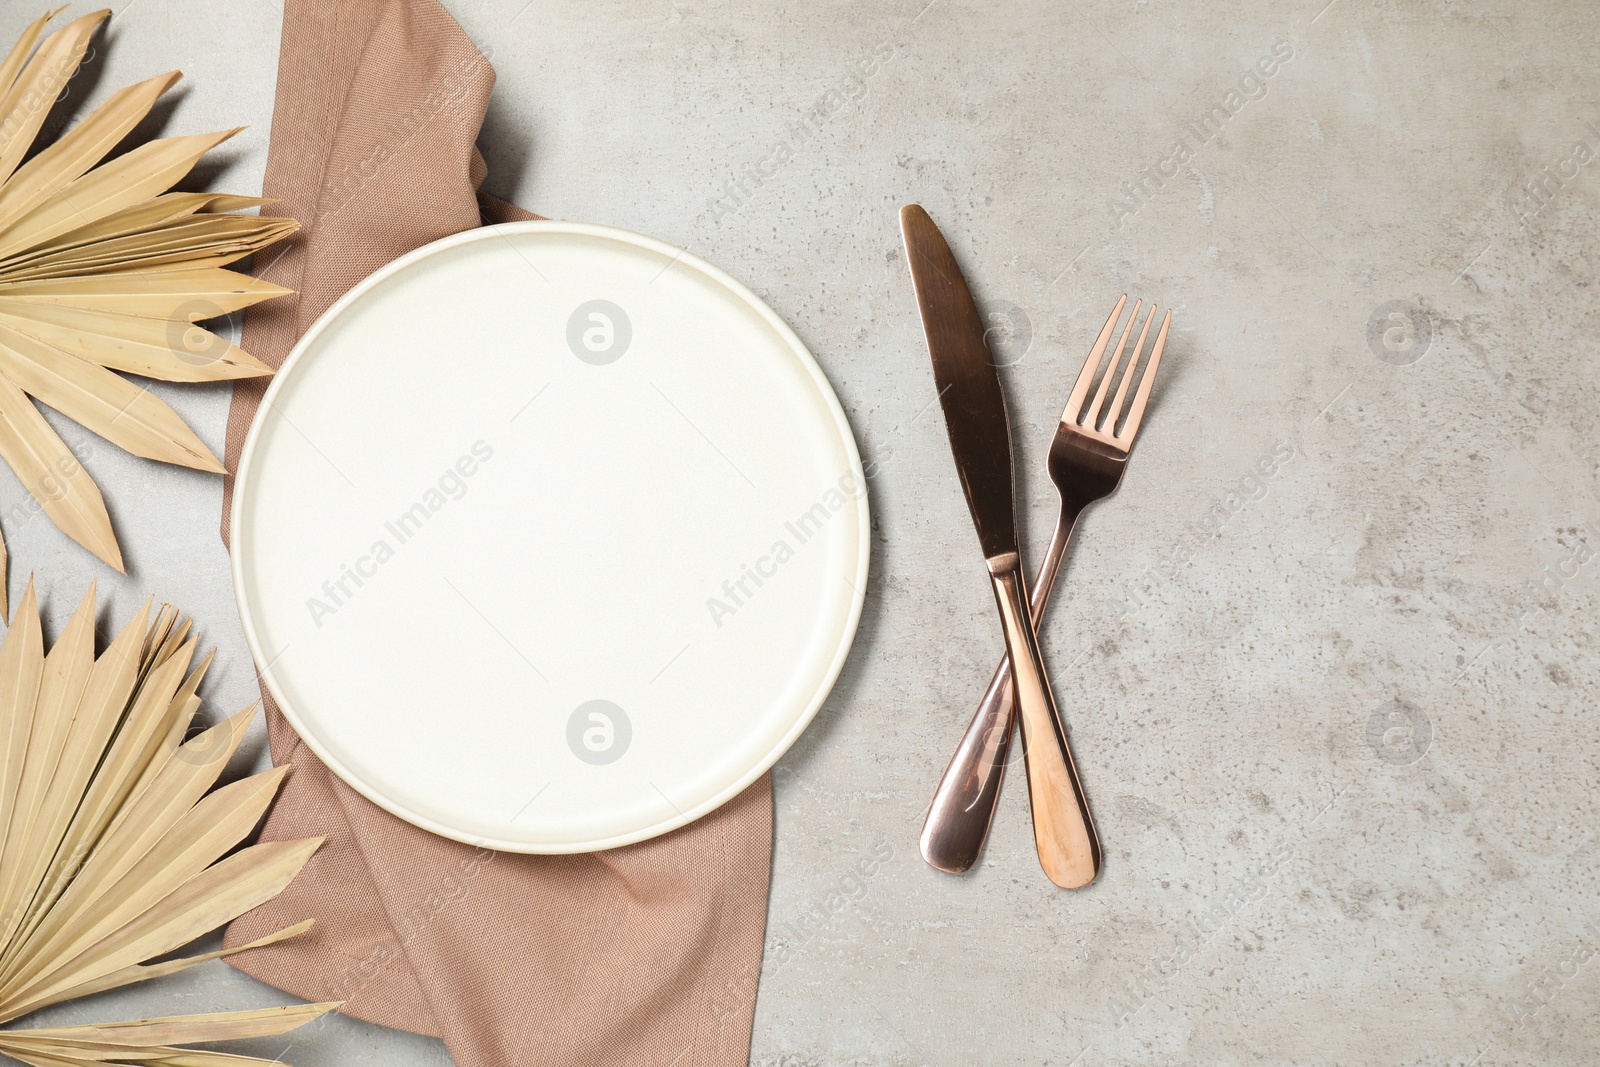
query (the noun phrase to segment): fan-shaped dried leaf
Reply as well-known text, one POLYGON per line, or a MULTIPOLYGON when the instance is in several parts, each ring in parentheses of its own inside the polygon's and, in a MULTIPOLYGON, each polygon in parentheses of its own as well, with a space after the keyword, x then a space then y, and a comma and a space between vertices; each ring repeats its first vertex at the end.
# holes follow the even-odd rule
MULTIPOLYGON (((174 70, 119 89, 59 138, 28 155, 46 119, 109 10, 84 16, 44 36, 57 10, 32 23, 0 63, 0 340, 0 452, 51 519, 66 533, 120 571, 121 557, 100 492, 47 423, 23 410, 39 400, 138 456, 220 473, 224 467, 170 408, 110 371, 178 381, 218 381, 270 374, 272 370, 231 343, 197 325, 287 292, 223 268, 294 233, 294 220, 233 214, 263 206, 261 198, 170 191, 204 154, 238 130, 155 139, 107 159, 181 75, 174 70)), ((6 615, 4 541, 0 536, 0 616, 6 615)))
MULTIPOLYGON (((154 613, 148 602, 103 653, 95 657, 95 591, 89 591, 47 655, 43 645, 37 602, 31 581, 0 651, 0 1024, 71 998, 175 973, 234 952, 265 946, 306 931, 308 920, 241 947, 151 963, 280 893, 321 843, 320 839, 262 843, 231 853, 263 816, 288 769, 281 767, 213 789, 245 732, 253 707, 183 741, 199 702, 197 689, 210 658, 189 671, 195 645, 191 624, 168 607, 154 613)), ((26 1063, 221 1064, 253 1061, 174 1047, 178 1043, 277 1034, 318 1017, 334 1005, 310 1006, 104 1025, 0 1031, 0 1053, 26 1063)))

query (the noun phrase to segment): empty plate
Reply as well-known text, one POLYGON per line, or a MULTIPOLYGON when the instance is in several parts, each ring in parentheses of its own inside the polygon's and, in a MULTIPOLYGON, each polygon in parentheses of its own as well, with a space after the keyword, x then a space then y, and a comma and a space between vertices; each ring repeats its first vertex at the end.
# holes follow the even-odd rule
POLYGON ((502 850, 545 853, 592 851, 639 841, 684 825, 737 795, 778 759, 811 720, 838 676, 859 620, 869 559, 868 505, 859 455, 836 396, 798 337, 749 290, 702 260, 654 239, 597 225, 529 221, 465 232, 406 255, 356 286, 307 332, 269 388, 240 460, 232 522, 233 572, 247 636, 270 693, 313 751, 350 785, 393 814, 447 837, 502 850))

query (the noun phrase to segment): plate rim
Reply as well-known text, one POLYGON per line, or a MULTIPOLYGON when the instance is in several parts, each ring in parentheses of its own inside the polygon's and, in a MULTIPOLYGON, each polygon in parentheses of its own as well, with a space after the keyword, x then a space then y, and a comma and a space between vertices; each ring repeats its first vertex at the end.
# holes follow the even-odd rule
POLYGON ((372 272, 332 303, 305 331, 273 375, 252 418, 234 470, 229 521, 229 557, 233 588, 242 628, 259 679, 297 735, 339 779, 388 813, 437 836, 482 848, 517 854, 560 855, 597 852, 653 839, 703 818, 745 791, 783 757, 812 722, 833 690, 854 645, 864 605, 872 552, 870 491, 855 436, 834 388, 804 341, 754 291, 726 272, 693 253, 648 235, 606 225, 555 220, 528 220, 478 227, 452 234, 408 252, 372 272), (302 359, 326 329, 355 301, 417 262, 459 246, 520 233, 542 233, 594 237, 634 246, 669 259, 667 270, 680 264, 697 270, 755 311, 777 334, 812 379, 844 447, 852 474, 863 490, 858 498, 857 561, 849 610, 822 681, 786 733, 747 772, 708 799, 644 827, 591 840, 553 843, 523 841, 469 833, 417 812, 388 797, 355 774, 318 739, 284 695, 257 633, 244 573, 251 536, 243 527, 247 496, 265 415, 302 359))

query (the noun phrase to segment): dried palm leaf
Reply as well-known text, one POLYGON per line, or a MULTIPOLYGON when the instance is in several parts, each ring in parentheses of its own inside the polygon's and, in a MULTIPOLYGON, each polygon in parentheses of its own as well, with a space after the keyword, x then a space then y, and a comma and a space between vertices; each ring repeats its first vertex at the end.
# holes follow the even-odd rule
MULTIPOLYGON (((197 690, 211 657, 190 669, 196 640, 174 610, 145 605, 116 639, 96 658, 93 586, 46 655, 32 582, 0 649, 0 1025, 52 1004, 161 976, 304 933, 312 922, 301 922, 243 947, 152 963, 280 893, 321 843, 321 839, 261 843, 228 854, 247 837, 276 794, 285 766, 213 789, 255 712, 254 706, 185 740, 200 702, 197 690)), ((270 1062, 176 1047, 181 1044, 275 1035, 315 1019, 337 1005, 313 1005, 87 1026, 0 1030, 0 1054, 41 1067, 86 1064, 222 1065, 270 1062)))
MULTIPOLYGON (((294 220, 232 213, 261 207, 266 200, 220 194, 168 192, 204 154, 238 130, 154 140, 107 159, 181 75, 171 71, 117 91, 55 142, 27 157, 53 105, 82 61, 91 37, 110 11, 94 11, 44 36, 59 8, 31 24, 0 64, 0 455, 59 528, 114 568, 123 570, 122 556, 99 489, 34 405, 44 403, 134 455, 218 473, 225 468, 169 406, 116 371, 177 382, 220 381, 271 374, 271 368, 198 325, 290 291, 223 268, 295 232, 294 220)), ((7 617, 4 542, 0 535, 0 617, 7 617)))

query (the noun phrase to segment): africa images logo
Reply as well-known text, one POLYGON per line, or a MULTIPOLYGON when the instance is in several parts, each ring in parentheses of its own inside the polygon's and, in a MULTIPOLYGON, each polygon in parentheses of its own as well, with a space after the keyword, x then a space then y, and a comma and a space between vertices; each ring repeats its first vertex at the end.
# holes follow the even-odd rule
POLYGON ((613 702, 601 698, 584 702, 569 715, 566 731, 568 747, 577 758, 590 765, 601 766, 614 762, 624 754, 631 744, 632 734, 631 721, 623 709, 613 702))
POLYGON ((632 322, 622 308, 609 300, 595 299, 580 305, 570 315, 566 328, 566 337, 569 348, 580 360, 594 366, 603 366, 616 362, 627 352, 632 339, 632 322))

